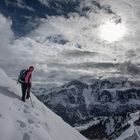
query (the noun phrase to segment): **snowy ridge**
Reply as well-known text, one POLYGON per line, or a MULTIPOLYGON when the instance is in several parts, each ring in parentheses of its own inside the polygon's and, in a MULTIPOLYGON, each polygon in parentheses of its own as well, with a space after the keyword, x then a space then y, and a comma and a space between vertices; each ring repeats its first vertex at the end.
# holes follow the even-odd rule
POLYGON ((139 116, 139 112, 135 112, 137 113, 132 113, 131 116, 132 119, 128 122, 130 125, 130 127, 125 131, 123 131, 125 132, 121 134, 120 137, 119 137, 115 140, 133 140, 131 139, 139 140, 140 139, 140 135, 139 132, 140 134, 140 129, 137 129, 137 128, 134 124, 135 121, 138 120, 139 116))
POLYGON ((0 68, 0 140, 67 140, 87 140, 85 137, 80 134, 74 129, 64 122, 61 118, 56 115, 44 105, 36 99, 34 95, 31 95, 33 101, 34 107, 32 109, 31 104, 29 100, 28 101, 24 103, 19 100, 21 96, 20 86, 16 86, 16 82, 12 81, 0 68))

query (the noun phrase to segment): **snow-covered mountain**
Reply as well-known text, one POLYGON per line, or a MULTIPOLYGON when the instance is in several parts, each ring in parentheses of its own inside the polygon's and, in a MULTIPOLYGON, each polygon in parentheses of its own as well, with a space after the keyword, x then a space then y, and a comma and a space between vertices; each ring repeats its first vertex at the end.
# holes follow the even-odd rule
POLYGON ((90 138, 101 138, 110 136, 115 133, 122 128, 121 133, 129 126, 127 122, 130 118, 129 114, 140 109, 140 83, 138 82, 128 81, 127 79, 119 78, 114 79, 110 78, 111 79, 94 79, 89 82, 83 82, 76 80, 68 83, 60 87, 49 89, 46 87, 43 88, 43 86, 39 88, 33 89, 33 91, 40 100, 47 106, 61 116, 65 121, 74 126, 78 129, 82 127, 80 130, 84 135, 90 138))
POLYGON ((133 113, 129 116, 131 116, 131 118, 128 122, 129 126, 127 130, 122 133, 116 140, 140 140, 140 115, 139 111, 135 113, 133 113))
POLYGON ((34 95, 30 96, 32 97, 34 107, 32 107, 30 101, 28 101, 24 103, 20 100, 21 94, 20 88, 16 83, 16 82, 10 79, 1 68, 0 71, 0 140, 67 140, 87 140, 85 137, 80 134, 73 128, 64 122, 60 117, 56 115, 44 105, 39 101, 38 101, 34 95))
POLYGON ((68 122, 72 124, 73 120, 75 123, 88 117, 89 118, 93 116, 108 116, 112 114, 117 115, 127 113, 127 112, 136 110, 140 108, 140 83, 125 80, 117 79, 108 80, 106 79, 98 80, 96 79, 90 84, 76 80, 68 83, 58 88, 54 88, 49 90, 47 89, 45 93, 45 86, 44 89, 40 87, 38 92, 42 93, 42 95, 37 95, 38 98, 53 110, 54 110, 68 122))
POLYGON ((140 115, 139 110, 138 112, 132 113, 131 113, 127 119, 127 121, 122 117, 115 116, 113 117, 115 118, 111 117, 107 119, 108 118, 100 118, 93 121, 94 122, 94 126, 92 122, 92 124, 93 126, 86 129, 84 127, 86 126, 81 126, 76 129, 78 129, 82 132, 81 133, 87 136, 91 139, 93 139, 97 137, 98 140, 140 140, 140 115), (83 130, 84 129, 86 130, 83 130))

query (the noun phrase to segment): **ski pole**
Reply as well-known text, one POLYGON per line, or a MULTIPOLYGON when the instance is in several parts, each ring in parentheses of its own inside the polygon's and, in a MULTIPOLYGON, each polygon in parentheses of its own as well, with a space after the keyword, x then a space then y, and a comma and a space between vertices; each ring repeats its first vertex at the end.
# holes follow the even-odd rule
POLYGON ((30 95, 30 99, 32 107, 34 108, 33 103, 30 95))

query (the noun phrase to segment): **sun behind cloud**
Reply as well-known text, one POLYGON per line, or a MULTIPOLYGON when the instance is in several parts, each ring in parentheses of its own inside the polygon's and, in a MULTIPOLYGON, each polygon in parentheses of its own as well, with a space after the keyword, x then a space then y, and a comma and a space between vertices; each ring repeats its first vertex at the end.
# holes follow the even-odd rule
POLYGON ((107 21, 106 23, 100 26, 100 35, 99 35, 101 39, 108 41, 109 43, 113 43, 113 42, 121 40, 125 35, 126 33, 126 28, 123 23, 118 23, 116 24, 115 22, 111 21, 107 21))

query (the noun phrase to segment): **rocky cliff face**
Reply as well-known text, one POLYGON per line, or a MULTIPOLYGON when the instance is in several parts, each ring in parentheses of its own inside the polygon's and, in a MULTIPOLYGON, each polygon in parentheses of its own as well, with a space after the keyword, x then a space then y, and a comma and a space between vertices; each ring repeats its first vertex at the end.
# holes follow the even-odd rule
POLYGON ((134 111, 140 108, 140 88, 139 84, 133 83, 135 82, 116 80, 94 80, 91 85, 83 82, 77 81, 73 81, 64 85, 61 87, 56 89, 52 89, 46 93, 45 94, 44 90, 42 95, 38 95, 38 98, 43 102, 50 108, 55 111, 58 115, 62 116, 64 120, 68 122, 72 125, 78 122, 86 119, 91 117, 100 116, 106 116, 115 115, 126 114, 130 112, 134 111))
POLYGON ((105 139, 103 138, 113 139, 117 138, 121 133, 129 127, 128 121, 130 118, 129 113, 140 109, 140 84, 130 81, 125 80, 113 79, 106 80, 106 79, 99 80, 95 79, 90 83, 78 81, 79 80, 72 81, 58 88, 53 88, 45 91, 46 87, 41 87, 41 90, 38 87, 38 92, 42 91, 43 92, 36 96, 47 106, 63 118, 67 122, 78 129, 82 134, 91 139, 105 139))
MULTIPOLYGON (((117 138, 117 137, 121 135, 120 134, 128 128, 130 127, 130 123, 129 125, 128 121, 130 118, 130 116, 129 115, 125 115, 121 116, 116 116, 102 117, 98 117, 93 119, 98 120, 97 123, 88 126, 87 124, 83 124, 88 127, 86 129, 84 128, 83 130, 82 126, 84 125, 80 125, 79 127, 76 126, 77 130, 78 128, 79 130, 82 134, 90 139, 100 139, 98 140, 105 139, 113 139, 113 140, 117 138)), ((90 123, 92 122, 91 120, 90 123)))

